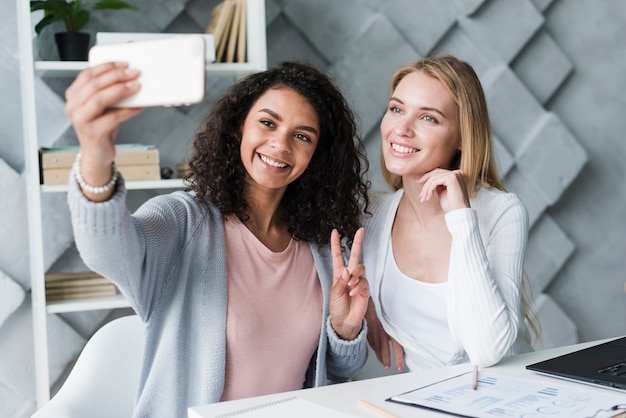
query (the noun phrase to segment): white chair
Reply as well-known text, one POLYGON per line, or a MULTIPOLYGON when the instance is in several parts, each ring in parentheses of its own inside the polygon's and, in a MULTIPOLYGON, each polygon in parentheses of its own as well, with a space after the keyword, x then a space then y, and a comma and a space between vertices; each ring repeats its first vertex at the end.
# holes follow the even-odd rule
POLYGON ((142 323, 136 314, 112 320, 99 329, 88 341, 63 385, 50 401, 32 415, 32 418, 76 418, 80 417, 99 418, 123 418, 132 416, 137 385, 143 351, 144 333, 142 323))

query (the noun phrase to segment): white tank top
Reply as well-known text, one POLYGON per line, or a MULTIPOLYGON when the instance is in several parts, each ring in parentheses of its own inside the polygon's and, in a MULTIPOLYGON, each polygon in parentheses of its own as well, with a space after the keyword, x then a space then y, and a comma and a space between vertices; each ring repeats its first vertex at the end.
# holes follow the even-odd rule
MULTIPOLYGON (((421 346, 442 362, 447 363, 452 359, 454 352, 454 346, 448 325, 447 310, 447 283, 427 283, 412 278, 404 274, 399 268, 396 263, 390 239, 383 276, 381 284, 380 297, 382 307, 389 321, 407 334, 412 335, 421 346)), ((424 362, 414 359, 417 354, 411 352, 405 345, 405 362, 410 369, 412 364, 420 364, 424 362)))

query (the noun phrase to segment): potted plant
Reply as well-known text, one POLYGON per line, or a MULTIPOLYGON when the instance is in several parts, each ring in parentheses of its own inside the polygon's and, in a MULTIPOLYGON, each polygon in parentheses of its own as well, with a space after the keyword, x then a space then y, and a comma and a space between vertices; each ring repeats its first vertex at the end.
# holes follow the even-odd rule
POLYGON ((90 10, 115 9, 136 9, 134 6, 122 0, 30 0, 30 12, 44 10, 44 16, 35 26, 35 31, 38 37, 42 30, 54 22, 63 21, 67 32, 61 32, 54 34, 61 60, 74 61, 83 61, 87 59, 90 35, 80 30, 90 21, 90 10))

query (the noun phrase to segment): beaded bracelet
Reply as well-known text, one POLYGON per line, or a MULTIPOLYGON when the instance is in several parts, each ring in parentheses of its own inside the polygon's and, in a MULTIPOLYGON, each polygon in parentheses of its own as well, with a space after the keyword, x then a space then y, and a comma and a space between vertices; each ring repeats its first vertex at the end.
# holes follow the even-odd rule
POLYGON ((119 175, 119 171, 118 171, 114 162, 112 164, 112 177, 105 185, 101 186, 93 186, 86 183, 80 172, 80 164, 81 154, 77 153, 75 164, 76 164, 75 175, 77 181, 81 188, 86 191, 93 194, 101 194, 105 193, 109 191, 114 187, 117 182, 119 175))

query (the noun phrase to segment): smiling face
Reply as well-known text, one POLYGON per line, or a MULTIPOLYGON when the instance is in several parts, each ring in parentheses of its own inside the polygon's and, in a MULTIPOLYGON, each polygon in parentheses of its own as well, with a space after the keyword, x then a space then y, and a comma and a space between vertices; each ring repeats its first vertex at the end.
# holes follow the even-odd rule
POLYGON ((264 189, 284 191, 289 184, 295 180, 304 172, 312 158, 319 141, 320 128, 317 114, 311 105, 302 95, 287 87, 278 87, 267 90, 252 106, 243 125, 240 151, 243 164, 245 168, 250 186, 264 189))
POLYGON ((392 173, 402 176, 414 175, 419 176, 436 168, 448 168, 451 161, 461 147, 459 119, 459 109, 448 92, 439 80, 423 72, 413 72, 406 75, 399 83, 392 94, 387 111, 382 119, 381 128, 383 156, 387 170, 392 173))

